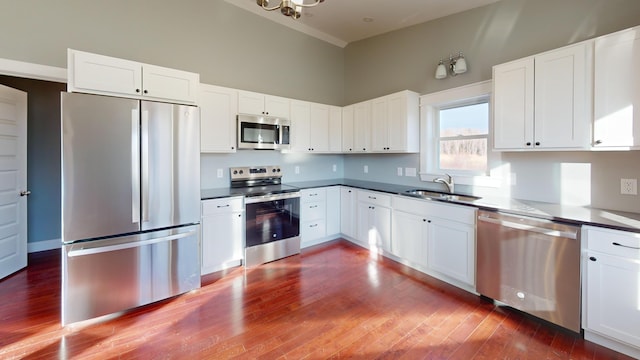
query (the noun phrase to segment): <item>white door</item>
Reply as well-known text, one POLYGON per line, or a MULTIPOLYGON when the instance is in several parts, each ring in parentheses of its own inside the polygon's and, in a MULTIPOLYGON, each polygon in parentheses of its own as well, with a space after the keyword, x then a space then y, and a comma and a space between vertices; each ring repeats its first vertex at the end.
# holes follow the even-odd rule
POLYGON ((27 93, 0 85, 0 278, 3 278, 27 266, 27 197, 22 195, 28 195, 26 188, 26 164, 27 142, 26 134, 27 124, 27 93))

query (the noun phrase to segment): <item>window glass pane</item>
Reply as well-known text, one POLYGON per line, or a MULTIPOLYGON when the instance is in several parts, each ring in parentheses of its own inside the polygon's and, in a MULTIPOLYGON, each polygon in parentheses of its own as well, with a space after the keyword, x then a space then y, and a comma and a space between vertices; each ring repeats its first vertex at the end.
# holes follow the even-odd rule
POLYGON ((447 140, 440 140, 439 168, 443 170, 456 170, 475 171, 482 172, 486 171, 487 165, 487 138, 481 139, 447 140))
POLYGON ((475 104, 440 110, 439 115, 439 125, 440 137, 446 137, 470 135, 481 135, 488 134, 488 120, 489 114, 488 107, 488 103, 475 104))

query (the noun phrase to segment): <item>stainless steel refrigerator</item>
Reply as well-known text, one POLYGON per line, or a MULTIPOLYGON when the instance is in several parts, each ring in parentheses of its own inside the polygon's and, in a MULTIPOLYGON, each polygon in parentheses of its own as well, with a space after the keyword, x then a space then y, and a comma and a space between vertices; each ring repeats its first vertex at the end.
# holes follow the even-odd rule
POLYGON ((200 287, 200 247, 199 243, 200 201, 200 130, 199 111, 198 107, 76 93, 61 93, 62 117, 62 295, 61 320, 63 325, 121 311, 171 297, 200 287))

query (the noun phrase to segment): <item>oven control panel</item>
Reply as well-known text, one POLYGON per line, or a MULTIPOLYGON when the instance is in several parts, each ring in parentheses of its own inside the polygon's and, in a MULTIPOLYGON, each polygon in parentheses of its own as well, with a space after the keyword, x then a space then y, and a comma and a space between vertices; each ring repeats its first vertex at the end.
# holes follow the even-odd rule
POLYGON ((279 166, 257 166, 253 167, 231 167, 230 169, 231 181, 240 180, 250 180, 270 178, 281 178, 283 174, 279 166))

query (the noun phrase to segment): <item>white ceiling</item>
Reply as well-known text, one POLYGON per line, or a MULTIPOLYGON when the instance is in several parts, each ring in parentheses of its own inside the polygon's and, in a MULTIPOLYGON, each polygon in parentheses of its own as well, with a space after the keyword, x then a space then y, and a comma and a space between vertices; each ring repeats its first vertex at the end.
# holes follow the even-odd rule
MULTIPOLYGON (((297 20, 284 16, 278 11, 265 11, 257 4, 256 0, 224 0, 229 3, 279 23, 338 46, 343 47, 352 42, 453 14, 499 1, 500 0, 327 0, 315 7, 303 9, 301 18, 297 20), (373 20, 368 22, 364 18, 373 20)), ((280 0, 270 0, 271 6, 280 0)), ((311 0, 303 0, 307 3, 311 0)))

